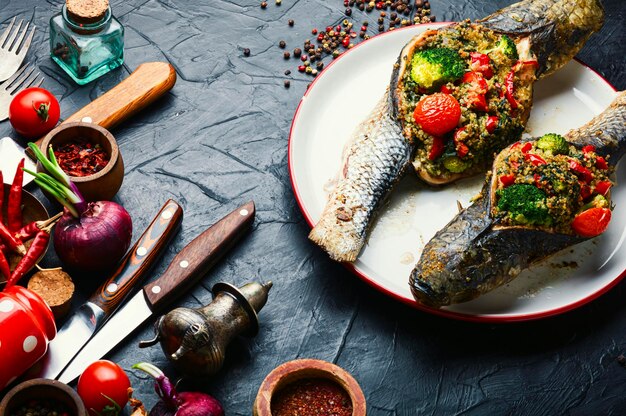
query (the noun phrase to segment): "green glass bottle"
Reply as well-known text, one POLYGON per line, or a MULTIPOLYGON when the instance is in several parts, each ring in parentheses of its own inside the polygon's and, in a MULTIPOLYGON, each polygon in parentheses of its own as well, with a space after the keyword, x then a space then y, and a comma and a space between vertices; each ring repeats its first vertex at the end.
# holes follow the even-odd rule
POLYGON ((112 14, 108 0, 67 0, 61 12, 50 19, 50 47, 52 59, 79 85, 84 85, 120 66, 123 62, 124 36, 124 28, 112 14))

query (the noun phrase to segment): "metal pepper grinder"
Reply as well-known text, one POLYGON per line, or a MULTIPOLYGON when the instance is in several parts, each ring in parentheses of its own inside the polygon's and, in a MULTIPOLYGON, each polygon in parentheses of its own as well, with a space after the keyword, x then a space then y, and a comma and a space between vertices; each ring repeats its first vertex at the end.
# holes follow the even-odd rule
POLYGON ((214 374, 223 366, 226 347, 236 335, 252 337, 258 333, 259 325, 257 313, 265 305, 272 282, 263 283, 251 282, 239 288, 227 283, 216 283, 212 289, 214 298, 211 303, 198 309, 176 308, 160 318, 155 325, 155 339, 148 341, 142 341, 138 346, 143 347, 151 346, 159 342, 167 358, 172 361, 180 372, 192 376, 205 376, 214 374))

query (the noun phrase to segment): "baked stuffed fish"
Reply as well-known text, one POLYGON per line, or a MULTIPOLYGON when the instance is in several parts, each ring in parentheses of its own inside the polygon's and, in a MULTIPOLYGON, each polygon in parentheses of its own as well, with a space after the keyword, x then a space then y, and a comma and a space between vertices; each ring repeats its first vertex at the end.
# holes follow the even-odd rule
POLYGON ((436 307, 468 301, 514 279, 523 269, 563 249, 594 237, 605 231, 611 218, 610 188, 614 185, 611 179, 616 164, 626 151, 626 92, 621 92, 609 108, 582 127, 571 131, 563 137, 556 134, 547 134, 538 139, 517 142, 503 150, 495 159, 489 179, 483 188, 481 198, 468 208, 463 210, 427 243, 417 264, 410 277, 410 286, 415 299, 424 304, 436 307))
POLYGON ((492 161, 493 155, 507 145, 519 139, 528 119, 532 102, 532 84, 539 78, 555 71, 571 59, 581 48, 590 35, 602 26, 604 13, 599 0, 524 0, 475 23, 462 22, 436 30, 428 30, 412 39, 402 50, 393 71, 389 89, 367 119, 358 127, 344 151, 342 166, 336 185, 318 223, 310 233, 310 239, 327 251, 332 259, 339 261, 355 261, 363 246, 374 214, 412 162, 420 178, 428 184, 440 185, 485 171, 492 161))

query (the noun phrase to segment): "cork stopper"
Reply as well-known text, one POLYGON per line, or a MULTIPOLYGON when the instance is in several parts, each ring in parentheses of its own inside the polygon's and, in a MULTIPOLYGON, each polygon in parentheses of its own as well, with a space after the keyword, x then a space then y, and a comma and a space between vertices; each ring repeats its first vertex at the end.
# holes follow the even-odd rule
POLYGON ((75 22, 81 24, 91 24, 99 22, 104 18, 109 6, 109 0, 66 0, 66 7, 69 17, 75 22))

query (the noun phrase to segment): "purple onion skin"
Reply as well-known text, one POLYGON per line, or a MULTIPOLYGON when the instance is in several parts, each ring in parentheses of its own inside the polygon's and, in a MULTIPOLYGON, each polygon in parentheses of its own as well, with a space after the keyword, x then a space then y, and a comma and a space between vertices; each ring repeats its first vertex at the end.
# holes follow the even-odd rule
POLYGON ((67 268, 82 272, 103 272, 113 269, 119 262, 126 252, 130 245, 132 236, 132 220, 127 211, 120 205, 111 201, 89 202, 86 209, 77 219, 66 210, 54 229, 54 245, 56 253, 67 268))
POLYGON ((224 416, 224 411, 220 403, 214 398, 206 394, 197 392, 182 392, 175 394, 172 403, 168 403, 164 400, 159 401, 150 411, 149 416, 224 416))

